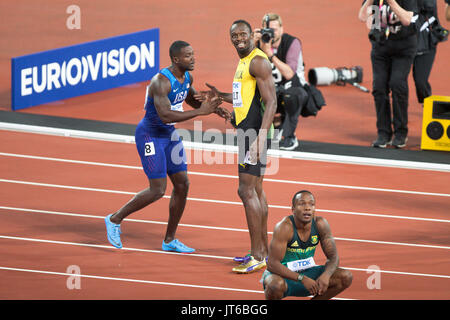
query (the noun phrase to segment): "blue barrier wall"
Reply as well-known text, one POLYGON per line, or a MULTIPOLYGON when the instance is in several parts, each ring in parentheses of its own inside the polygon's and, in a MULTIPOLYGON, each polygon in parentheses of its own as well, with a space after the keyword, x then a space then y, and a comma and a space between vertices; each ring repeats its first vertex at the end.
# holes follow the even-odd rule
POLYGON ((159 70, 159 28, 142 31, 100 40, 62 48, 41 52, 19 57, 12 58, 11 63, 12 87, 12 109, 16 110, 50 102, 91 93, 151 79, 159 70))

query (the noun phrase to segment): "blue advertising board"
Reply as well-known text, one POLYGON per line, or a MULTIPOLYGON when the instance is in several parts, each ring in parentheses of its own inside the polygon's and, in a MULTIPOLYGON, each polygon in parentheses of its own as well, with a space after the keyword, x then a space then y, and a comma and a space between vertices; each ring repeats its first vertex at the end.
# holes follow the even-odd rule
POLYGON ((13 58, 11 62, 11 81, 12 109, 16 110, 50 102, 91 93, 151 79, 159 70, 159 28, 143 31, 51 50, 13 58))

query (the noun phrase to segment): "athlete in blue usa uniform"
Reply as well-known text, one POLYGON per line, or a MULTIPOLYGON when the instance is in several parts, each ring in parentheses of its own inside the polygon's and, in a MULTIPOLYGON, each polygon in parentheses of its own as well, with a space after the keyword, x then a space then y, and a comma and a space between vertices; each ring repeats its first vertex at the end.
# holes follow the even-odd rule
POLYGON ((196 117, 210 114, 214 112, 225 119, 230 119, 230 112, 218 106, 223 102, 211 92, 203 93, 202 99, 195 99, 200 96, 192 86, 193 80, 192 75, 188 72, 193 70, 195 61, 192 47, 184 41, 175 41, 171 46, 169 52, 172 64, 155 75, 148 86, 145 104, 145 116, 137 126, 135 134, 136 145, 144 171, 149 181, 149 187, 136 194, 132 199, 116 212, 105 217, 107 236, 110 243, 117 248, 122 248, 121 236, 121 223, 126 217, 135 212, 158 200, 165 194, 168 175, 173 185, 173 189, 169 206, 169 218, 165 236, 162 245, 162 250, 186 253, 190 253, 196 250, 185 245, 174 237, 185 207, 189 185, 187 170, 186 158, 182 142, 173 124, 196 117), (195 109, 184 111, 183 105, 184 100, 195 109))

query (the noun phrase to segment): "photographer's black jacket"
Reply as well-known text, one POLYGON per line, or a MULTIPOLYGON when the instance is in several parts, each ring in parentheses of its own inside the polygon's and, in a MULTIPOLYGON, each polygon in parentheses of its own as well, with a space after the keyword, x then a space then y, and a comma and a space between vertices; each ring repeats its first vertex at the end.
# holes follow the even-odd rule
MULTIPOLYGON (((382 17, 381 20, 382 23, 387 22, 387 26, 390 28, 390 32, 389 36, 387 40, 402 40, 417 34, 417 25, 414 23, 412 23, 408 26, 403 26, 399 20, 395 15, 389 5, 384 1, 383 5, 380 11, 382 17)), ((404 10, 413 12, 414 16, 419 13, 417 0, 395 0, 404 10)), ((379 7, 380 0, 374 0, 373 5, 379 7)), ((364 0, 363 3, 364 4, 366 0, 364 0)))
POLYGON ((427 52, 436 47, 437 43, 437 40, 433 38, 433 32, 436 27, 440 27, 440 24, 437 11, 437 7, 436 0, 418 0, 419 17, 418 24, 418 47, 417 51, 419 54, 427 52), (433 23, 429 23, 432 16, 436 19, 433 23), (429 27, 421 31, 422 26, 427 26, 429 27))
MULTIPOLYGON (((295 39, 299 39, 286 33, 283 33, 282 36, 280 44, 277 49, 277 51, 275 55, 278 59, 285 63, 286 63, 286 59, 287 53, 292 43, 295 39)), ((289 80, 292 81, 292 86, 301 86, 301 83, 296 72, 296 70, 294 70, 295 76, 294 74, 293 78, 289 80)), ((282 77, 281 81, 276 83, 276 85, 284 85, 284 84, 289 81, 281 75, 282 77)))

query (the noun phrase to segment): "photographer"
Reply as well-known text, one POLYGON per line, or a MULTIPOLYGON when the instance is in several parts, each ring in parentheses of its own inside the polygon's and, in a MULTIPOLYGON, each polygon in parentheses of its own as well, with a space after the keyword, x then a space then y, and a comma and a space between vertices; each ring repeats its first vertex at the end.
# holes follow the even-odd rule
POLYGON ((308 99, 308 94, 303 86, 307 84, 304 75, 304 67, 301 42, 299 39, 283 32, 282 20, 279 15, 272 13, 268 13, 263 18, 262 25, 263 29, 254 29, 254 39, 256 44, 261 50, 265 52, 272 64, 272 74, 276 85, 277 95, 277 103, 278 107, 276 112, 282 114, 282 124, 279 128, 284 138, 280 141, 280 149, 287 150, 293 150, 299 145, 295 135, 295 131, 298 123, 298 118, 308 99))
POLYGON ((447 40, 448 35, 448 31, 441 27, 438 17, 436 0, 418 0, 419 17, 418 22, 418 26, 419 30, 418 35, 418 44, 417 53, 414 60, 413 69, 413 76, 416 88, 416 93, 419 103, 423 103, 425 98, 432 95, 431 85, 428 81, 436 54, 436 47, 439 42, 447 40))
POLYGON ((377 120, 376 124, 378 137, 372 144, 373 147, 384 148, 391 144, 398 149, 406 146, 408 130, 408 101, 409 97, 408 78, 417 48, 417 33, 416 24, 418 8, 416 0, 365 0, 359 12, 359 19, 363 22, 367 22, 370 28, 369 37, 372 45, 371 56, 373 76, 373 91, 377 120), (392 118, 391 113, 390 90, 392 94, 392 118))

